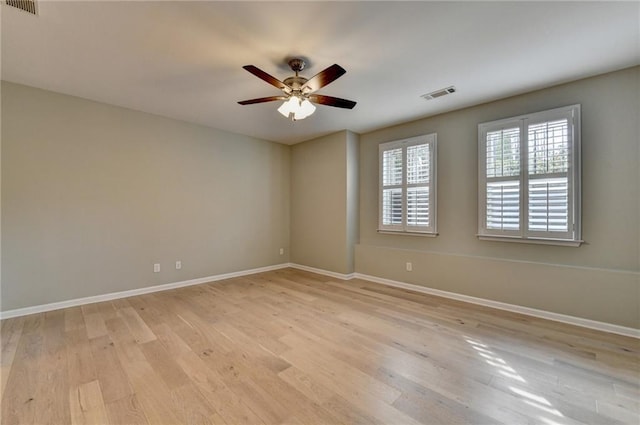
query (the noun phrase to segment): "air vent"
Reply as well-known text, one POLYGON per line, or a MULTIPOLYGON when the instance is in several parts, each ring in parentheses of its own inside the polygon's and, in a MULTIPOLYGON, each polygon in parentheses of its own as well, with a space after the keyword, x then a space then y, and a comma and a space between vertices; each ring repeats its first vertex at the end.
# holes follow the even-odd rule
POLYGON ((36 2, 35 0, 6 0, 6 4, 13 7, 20 9, 32 14, 37 15, 36 2))
POLYGON ((426 100, 431 100, 437 98, 454 93, 456 92, 456 88, 452 86, 446 88, 437 90, 420 96, 426 100))

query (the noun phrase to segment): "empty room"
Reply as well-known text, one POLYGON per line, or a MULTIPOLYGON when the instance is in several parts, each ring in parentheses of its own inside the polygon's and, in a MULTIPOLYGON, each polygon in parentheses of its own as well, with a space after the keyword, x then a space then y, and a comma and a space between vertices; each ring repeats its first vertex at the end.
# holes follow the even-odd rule
POLYGON ((533 424, 640 424, 640 1, 623 2, 239 1, 105 1, 1 0, 0 424, 263 424, 303 425, 328 424, 533 424))

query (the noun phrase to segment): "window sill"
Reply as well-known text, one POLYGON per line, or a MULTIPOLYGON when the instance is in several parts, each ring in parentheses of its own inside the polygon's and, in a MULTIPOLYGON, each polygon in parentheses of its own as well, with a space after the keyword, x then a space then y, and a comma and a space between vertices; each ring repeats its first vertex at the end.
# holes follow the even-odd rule
POLYGON ((376 231, 380 234, 397 235, 409 236, 428 237, 437 237, 439 233, 418 232, 400 231, 382 230, 378 230, 376 231))
POLYGON ((480 240, 493 241, 505 242, 520 243, 530 244, 551 245, 561 246, 578 247, 585 241, 581 240, 569 240, 555 239, 533 238, 525 238, 509 236, 476 235, 480 240))

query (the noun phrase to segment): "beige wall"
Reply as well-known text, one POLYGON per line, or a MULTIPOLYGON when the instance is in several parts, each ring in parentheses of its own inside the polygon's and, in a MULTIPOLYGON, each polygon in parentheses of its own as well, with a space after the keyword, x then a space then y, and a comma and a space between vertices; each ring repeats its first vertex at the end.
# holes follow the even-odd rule
POLYGON ((124 290, 287 262, 343 273, 357 272, 426 286, 432 288, 631 327, 640 327, 640 68, 636 67, 360 135, 344 131, 289 147, 120 108, 3 82, 2 87, 2 310, 124 290), (478 241, 477 234, 477 123, 576 103, 582 104, 583 236, 587 244, 576 248, 478 241), (440 235, 436 238, 408 237, 377 234, 378 143, 431 132, 438 132, 438 218, 440 235), (152 263, 161 262, 162 273, 152 274, 152 263), (183 270, 175 271, 174 261, 183 260, 183 270), (413 272, 405 272, 406 261, 413 262, 413 272))
POLYGON ((289 181, 290 147, 55 93, 2 82, 2 311, 6 310, 190 279, 288 262, 289 220, 289 181), (153 263, 161 263, 161 273, 153 273, 153 263), (175 260, 182 260, 183 269, 175 270, 175 260), (285 256, 279 256, 279 248, 285 248, 285 256))
POLYGON ((353 273, 353 246, 357 238, 357 193, 358 189, 357 164, 358 136, 348 131, 343 131, 292 146, 291 157, 291 262, 339 273, 353 273))
POLYGON ((640 114, 640 68, 636 67, 429 118, 360 135, 360 244, 356 250, 356 272, 427 286, 432 288, 633 327, 640 327, 640 142, 639 120, 640 114), (477 240, 477 128, 478 123, 577 103, 582 104, 582 171, 583 237, 587 244, 577 248, 482 241, 477 240), (378 176, 378 143, 433 132, 438 133, 438 225, 440 235, 436 238, 426 238, 377 234, 378 176), (413 261, 413 272, 405 272, 405 261, 413 261))

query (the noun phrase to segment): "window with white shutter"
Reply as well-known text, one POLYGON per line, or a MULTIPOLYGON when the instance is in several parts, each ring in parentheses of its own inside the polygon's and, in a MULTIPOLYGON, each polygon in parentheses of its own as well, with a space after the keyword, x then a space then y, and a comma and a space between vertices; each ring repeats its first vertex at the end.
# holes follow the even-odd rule
POLYGON ((537 243, 551 243, 577 246, 581 243, 580 224, 580 104, 488 123, 479 124, 479 237, 483 239, 521 241, 537 243))
POLYGON ((379 231, 390 232, 428 234, 436 235, 436 133, 412 138, 379 144, 380 177, 379 210, 379 231))

